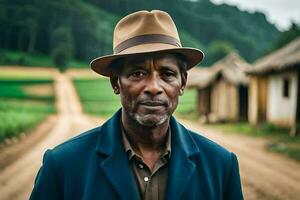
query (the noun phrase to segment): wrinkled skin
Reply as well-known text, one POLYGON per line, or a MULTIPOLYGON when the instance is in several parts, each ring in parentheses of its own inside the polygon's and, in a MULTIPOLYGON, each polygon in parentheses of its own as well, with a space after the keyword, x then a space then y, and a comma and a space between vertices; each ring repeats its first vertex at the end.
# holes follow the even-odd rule
POLYGON ((123 109, 123 118, 131 118, 124 121, 136 121, 139 125, 149 127, 156 127, 168 122, 169 119, 175 110, 178 104, 179 95, 182 94, 186 84, 187 72, 181 72, 179 67, 177 57, 170 55, 166 55, 158 57, 141 57, 125 60, 121 69, 117 77, 111 77, 111 82, 115 92, 120 94, 121 101, 123 109))

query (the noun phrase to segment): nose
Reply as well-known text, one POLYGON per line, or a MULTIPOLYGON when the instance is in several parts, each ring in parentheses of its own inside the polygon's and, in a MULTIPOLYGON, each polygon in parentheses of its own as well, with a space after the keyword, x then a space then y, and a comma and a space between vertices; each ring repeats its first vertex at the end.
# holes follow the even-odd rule
POLYGON ((156 72, 154 72, 148 77, 144 91, 145 93, 153 96, 161 94, 163 91, 162 87, 161 86, 161 82, 159 74, 156 72))

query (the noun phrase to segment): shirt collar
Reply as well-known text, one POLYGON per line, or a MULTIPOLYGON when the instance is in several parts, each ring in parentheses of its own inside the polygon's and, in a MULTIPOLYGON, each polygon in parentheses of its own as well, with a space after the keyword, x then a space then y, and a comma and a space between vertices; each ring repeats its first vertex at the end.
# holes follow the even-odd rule
MULTIPOLYGON (((121 122, 122 138, 123 142, 125 150, 125 151, 127 154, 129 160, 130 160, 134 157, 141 159, 139 155, 134 151, 131 144, 126 135, 125 130, 121 122)), ((171 155, 171 131, 170 126, 168 129, 167 138, 165 146, 164 152, 161 157, 161 158, 165 158, 169 159, 171 155)))

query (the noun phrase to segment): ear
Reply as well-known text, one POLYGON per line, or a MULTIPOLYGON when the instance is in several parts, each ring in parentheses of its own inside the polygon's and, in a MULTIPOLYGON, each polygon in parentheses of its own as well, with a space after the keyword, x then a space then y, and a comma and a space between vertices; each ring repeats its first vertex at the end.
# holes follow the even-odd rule
POLYGON ((120 89, 118 79, 119 79, 118 76, 111 76, 110 78, 110 82, 112 87, 115 94, 120 94, 120 89))
POLYGON ((184 90, 186 86, 187 80, 187 72, 186 71, 182 73, 181 74, 181 87, 179 95, 182 96, 184 94, 184 90))

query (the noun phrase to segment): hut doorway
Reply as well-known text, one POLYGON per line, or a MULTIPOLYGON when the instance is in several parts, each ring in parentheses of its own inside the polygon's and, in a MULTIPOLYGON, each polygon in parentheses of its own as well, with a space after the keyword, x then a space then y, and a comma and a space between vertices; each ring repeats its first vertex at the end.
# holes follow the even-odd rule
POLYGON ((202 115, 207 116, 211 111, 211 102, 210 104, 211 98, 210 100, 211 91, 210 87, 206 87, 208 88, 202 89, 197 91, 197 109, 199 114, 202 115))
POLYGON ((248 119, 248 87, 244 86, 240 86, 239 89, 239 112, 240 120, 243 121, 247 121, 248 119))

